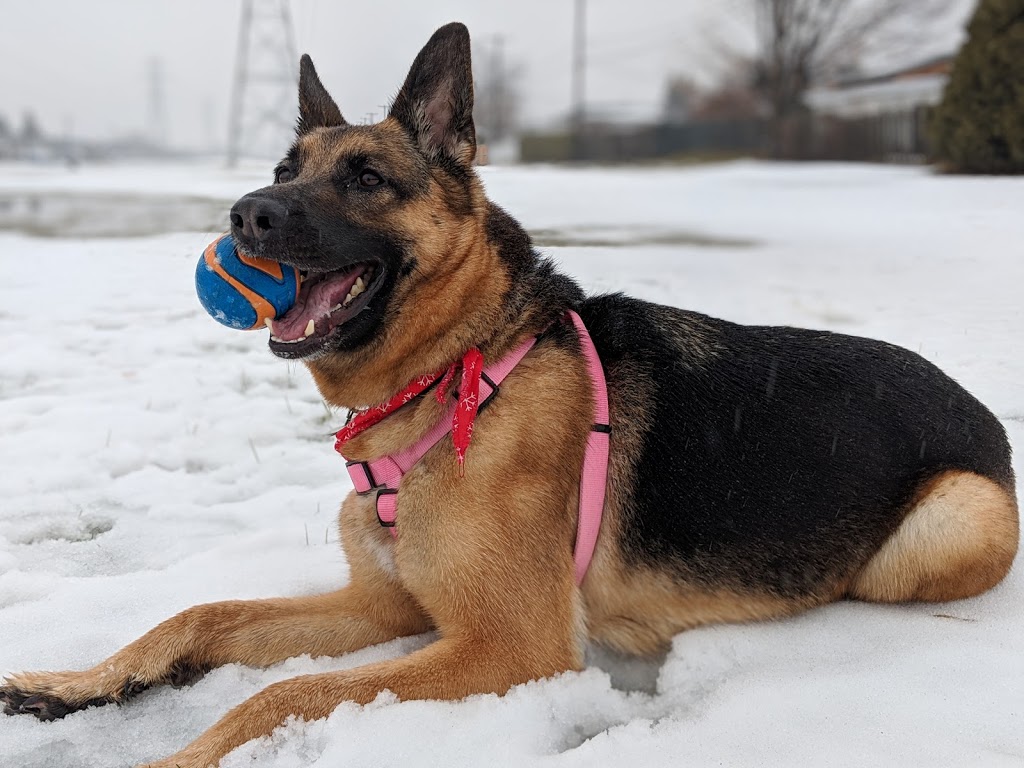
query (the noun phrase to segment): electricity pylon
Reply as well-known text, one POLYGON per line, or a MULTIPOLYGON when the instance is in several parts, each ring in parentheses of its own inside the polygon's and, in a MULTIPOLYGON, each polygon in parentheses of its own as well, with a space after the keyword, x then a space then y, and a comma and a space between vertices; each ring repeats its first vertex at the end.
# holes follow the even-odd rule
POLYGON ((287 0, 243 0, 234 78, 230 103, 227 165, 234 168, 240 155, 275 157, 283 155, 290 142, 297 114, 297 57, 290 8, 287 0))

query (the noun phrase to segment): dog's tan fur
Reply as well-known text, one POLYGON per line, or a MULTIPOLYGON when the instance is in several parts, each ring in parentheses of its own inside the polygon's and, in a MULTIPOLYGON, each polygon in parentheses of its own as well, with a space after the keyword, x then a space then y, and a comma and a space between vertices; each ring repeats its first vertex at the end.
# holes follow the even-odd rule
POLYGON ((948 601, 980 594, 1000 582, 1009 570, 1017 550, 1019 531, 1017 500, 992 480, 964 472, 948 472, 934 478, 924 486, 903 523, 857 576, 850 587, 850 594, 857 598, 879 602, 948 601))
MULTIPOLYGON (((343 701, 369 702, 386 688, 402 699, 456 699, 473 693, 502 692, 525 681, 581 668, 587 639, 628 653, 651 654, 663 650, 676 633, 705 623, 781 617, 848 595, 873 601, 942 600, 977 594, 1005 576, 1017 547, 1017 507, 1012 495, 990 480, 966 473, 946 473, 923 487, 904 523, 858 574, 841 573, 807 597, 786 597, 752 588, 687 578, 684 563, 660 569, 624 555, 628 502, 640 489, 632 487, 633 469, 651 421, 649 379, 629 361, 607 368, 612 429, 608 493, 596 553, 582 588, 575 584, 573 555, 583 448, 592 423, 592 388, 579 350, 546 335, 505 381, 475 435, 462 478, 447 442, 437 444, 401 481, 398 539, 377 523, 372 496, 350 495, 342 505, 338 525, 351 575, 348 587, 323 596, 199 605, 168 620, 89 671, 11 675, 3 691, 49 696, 75 706, 94 701, 122 701, 136 688, 174 682, 230 661, 262 668, 296 655, 338 655, 393 638, 435 630, 439 639, 409 656, 340 672, 303 676, 272 685, 237 707, 178 754, 151 764, 152 768, 207 768, 236 746, 270 732, 292 714, 309 719, 325 717, 343 701)), ((444 367, 476 343, 491 361, 550 324, 528 312, 509 318, 505 300, 512 278, 487 230, 484 190, 473 177, 463 186, 427 164, 405 131, 391 118, 378 125, 342 132, 308 126, 299 140, 306 174, 326 174, 354 152, 372 156, 387 173, 419 178, 430 192, 407 201, 378 197, 384 204, 348 214, 366 229, 399 236, 413 246, 416 269, 397 289, 381 336, 364 347, 311 360, 308 366, 327 403, 352 408, 384 400, 417 376, 444 367)), ((349 442, 345 453, 356 460, 374 458, 410 446, 442 417, 443 406, 424 396, 349 442)), ((719 353, 697 326, 681 341, 698 361, 719 353)))

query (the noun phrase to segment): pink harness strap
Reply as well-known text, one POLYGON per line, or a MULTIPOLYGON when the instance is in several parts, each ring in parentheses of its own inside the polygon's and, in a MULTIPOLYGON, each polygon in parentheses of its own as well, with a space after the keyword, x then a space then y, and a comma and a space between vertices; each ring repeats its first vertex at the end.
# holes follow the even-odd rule
MULTIPOLYGON (((606 383, 601 362, 588 332, 578 314, 570 311, 570 316, 577 330, 592 384, 596 411, 593 427, 588 437, 581 478, 577 537, 574 553, 576 582, 581 584, 593 555, 600 527, 606 490, 610 432, 606 383)), ((393 537, 397 536, 397 497, 402 477, 438 442, 451 432, 452 416, 458 401, 451 404, 437 424, 413 445, 399 452, 367 461, 346 461, 346 467, 357 493, 363 495, 374 493, 377 516, 381 525, 389 528, 393 537)), ((498 362, 485 367, 481 379, 481 410, 498 393, 500 384, 522 360, 537 341, 532 337, 498 362)))
POLYGON ((580 485, 579 513, 576 545, 574 551, 577 584, 582 582, 590 563, 596 544, 601 522, 606 490, 609 455, 610 429, 607 389, 603 368, 594 344, 580 316, 574 312, 569 312, 570 316, 577 330, 591 380, 595 405, 595 417, 586 447, 580 485))
MULTIPOLYGON (((396 495, 402 477, 437 443, 451 432, 452 414, 459 404, 457 400, 451 403, 440 420, 415 443, 401 451, 364 462, 347 460, 346 467, 358 494, 376 493, 377 514, 381 525, 390 528, 393 536, 398 535, 395 528, 396 514, 396 495)), ((481 376, 480 389, 481 411, 499 391, 499 385, 524 357, 537 341, 531 337, 503 359, 494 364, 485 367, 481 376)))

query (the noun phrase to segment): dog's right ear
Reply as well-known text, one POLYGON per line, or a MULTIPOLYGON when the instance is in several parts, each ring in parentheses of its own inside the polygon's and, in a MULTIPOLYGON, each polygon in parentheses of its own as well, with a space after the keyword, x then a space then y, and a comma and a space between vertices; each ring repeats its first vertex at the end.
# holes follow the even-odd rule
POLYGON ((303 54, 300 61, 299 94, 299 116, 296 132, 300 137, 316 128, 341 126, 346 124, 340 110, 319 79, 309 54, 303 54))

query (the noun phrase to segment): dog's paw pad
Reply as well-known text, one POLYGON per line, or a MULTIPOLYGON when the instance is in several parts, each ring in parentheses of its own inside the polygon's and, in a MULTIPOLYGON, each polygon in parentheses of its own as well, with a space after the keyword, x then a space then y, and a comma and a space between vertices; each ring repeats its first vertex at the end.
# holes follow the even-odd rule
POLYGON ((19 709, 22 703, 28 698, 27 694, 20 693, 12 688, 6 687, 0 689, 0 701, 3 705, 4 714, 11 715, 19 714, 19 709))
POLYGON ((46 697, 41 695, 33 695, 24 700, 19 707, 19 712, 32 715, 40 720, 49 721, 61 718, 68 713, 69 709, 64 703, 50 697, 46 697))
POLYGON ((31 715, 42 721, 54 721, 80 708, 69 704, 55 697, 40 694, 25 696, 16 692, 2 694, 6 702, 4 710, 6 714, 26 714, 31 715))
POLYGON ((50 721, 60 719, 71 713, 75 712, 90 706, 98 706, 108 702, 104 699, 95 699, 79 703, 70 702, 57 696, 43 693, 31 693, 11 684, 0 687, 0 702, 3 706, 4 713, 8 715, 30 715, 42 721, 50 721))

